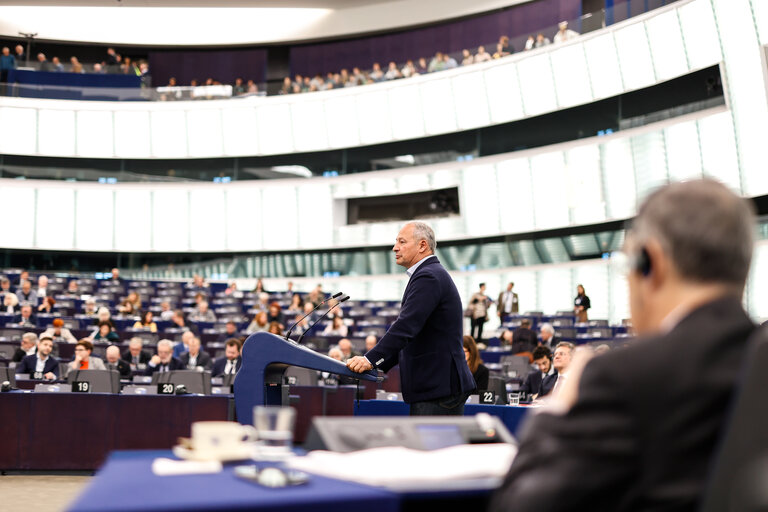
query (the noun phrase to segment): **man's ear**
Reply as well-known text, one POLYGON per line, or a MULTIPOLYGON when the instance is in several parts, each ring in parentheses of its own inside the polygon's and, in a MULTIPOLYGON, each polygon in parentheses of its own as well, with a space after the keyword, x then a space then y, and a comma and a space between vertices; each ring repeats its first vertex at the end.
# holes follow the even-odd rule
POLYGON ((650 240, 643 246, 648 258, 648 266, 650 270, 646 278, 649 279, 654 287, 660 287, 669 278, 669 274, 671 270, 671 263, 657 240, 650 240))

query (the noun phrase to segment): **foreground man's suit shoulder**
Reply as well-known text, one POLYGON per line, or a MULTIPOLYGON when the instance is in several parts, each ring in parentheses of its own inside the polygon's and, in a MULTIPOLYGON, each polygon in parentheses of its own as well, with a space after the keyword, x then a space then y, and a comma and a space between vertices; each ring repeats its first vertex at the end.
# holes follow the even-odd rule
POLYGON ((726 298, 704 305, 687 316, 669 333, 655 338, 637 341, 627 349, 616 349, 589 362, 580 383, 578 400, 572 409, 563 416, 545 413, 538 415, 525 425, 519 452, 504 483, 493 499, 491 510, 611 510, 695 510, 705 485, 708 468, 722 429, 749 335, 754 327, 738 299, 726 298))

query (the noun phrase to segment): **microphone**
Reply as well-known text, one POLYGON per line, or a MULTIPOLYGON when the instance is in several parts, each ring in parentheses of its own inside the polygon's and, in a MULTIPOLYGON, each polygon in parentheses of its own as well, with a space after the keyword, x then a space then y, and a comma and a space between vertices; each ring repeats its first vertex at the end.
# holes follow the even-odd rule
POLYGON ((339 301, 330 308, 314 323, 298 338, 297 343, 301 342, 307 332, 308 332, 324 318, 328 315, 331 311, 342 303, 351 298, 347 295, 338 300, 339 301))
POLYGON ((302 321, 307 317, 313 313, 320 307, 332 299, 335 299, 343 295, 343 292, 339 292, 324 300, 314 308, 310 312, 306 314, 292 325, 285 336, 285 341, 290 341, 290 336, 294 328, 302 321))

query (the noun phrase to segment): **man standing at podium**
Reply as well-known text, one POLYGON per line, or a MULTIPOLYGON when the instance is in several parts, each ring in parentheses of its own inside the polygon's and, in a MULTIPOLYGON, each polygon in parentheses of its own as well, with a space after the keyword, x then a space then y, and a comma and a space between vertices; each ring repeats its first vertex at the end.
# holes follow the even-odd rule
POLYGON ((406 268, 409 281, 402 298, 399 316, 375 347, 362 356, 350 358, 346 364, 352 371, 361 372, 375 368, 386 372, 399 363, 403 398, 410 406, 410 415, 463 415, 464 403, 475 385, 464 356, 462 343, 463 329, 463 314, 461 302, 455 284, 435 255, 436 240, 433 230, 424 222, 412 222, 405 225, 398 234, 393 250, 397 264, 406 268))

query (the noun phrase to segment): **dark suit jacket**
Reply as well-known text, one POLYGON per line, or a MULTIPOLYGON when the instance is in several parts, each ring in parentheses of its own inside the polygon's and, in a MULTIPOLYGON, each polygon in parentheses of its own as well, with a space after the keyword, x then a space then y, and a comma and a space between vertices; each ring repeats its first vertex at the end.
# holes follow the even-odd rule
POLYGON ((529 395, 537 394, 541 394, 541 387, 543 380, 541 371, 533 371, 528 374, 521 387, 520 386, 520 391, 525 393, 529 395))
MULTIPOLYGON (((212 370, 212 377, 218 376, 223 374, 226 368, 227 360, 226 356, 219 358, 214 362, 212 370)), ((242 356, 239 356, 236 361, 236 372, 240 370, 242 363, 242 356)))
MULTIPOLYGON (((186 368, 177 357, 172 357, 168 365, 168 371, 182 370, 186 369, 186 368)), ((147 365, 147 371, 150 375, 158 371, 162 365, 158 363, 158 365, 154 367, 147 365)))
MULTIPOLYGON (((24 357, 17 367, 15 368, 15 372, 21 374, 31 374, 35 372, 37 361, 37 355, 35 354, 24 357)), ((50 355, 45 362, 44 368, 42 373, 45 374, 52 371, 58 378, 60 374, 59 369, 59 361, 50 355)))
MULTIPOLYGON (((27 352, 23 350, 19 347, 18 346, 14 352, 14 354, 12 360, 14 362, 21 362, 26 356, 27 358, 27 352)), ((36 348, 33 354, 33 355, 36 354, 36 348)))
MULTIPOLYGON (((139 356, 139 360, 140 364, 147 364, 151 360, 152 354, 148 351, 142 350, 139 356)), ((130 364, 132 361, 132 356, 130 351, 125 351, 122 355, 122 360, 130 364)))
MULTIPOLYGON (((131 375, 131 369, 130 364, 122 359, 118 359, 117 363, 117 368, 116 368, 119 373, 121 378, 129 378, 131 375)), ((111 369, 110 364, 105 359, 104 363, 107 369, 111 369)))
POLYGON ((410 403, 430 400, 469 392, 474 389, 475 384, 466 362, 463 350, 463 310, 457 289, 452 279, 436 257, 431 257, 420 265, 411 277, 404 293, 398 317, 376 346, 365 355, 373 366, 386 372, 399 362, 402 394, 405 402, 410 403))
POLYGON ((542 344, 546 346, 551 349, 553 353, 558 343, 562 341, 560 337, 553 335, 551 339, 547 342, 546 343, 542 341, 542 344))
POLYGON ((502 314, 519 313, 519 304, 518 297, 517 293, 512 293, 513 297, 513 301, 511 307, 511 311, 504 311, 505 304, 504 303, 504 297, 507 292, 505 290, 499 294, 498 301, 497 299, 496 305, 498 313, 502 314))
POLYGON ((512 354, 523 352, 532 352, 538 344, 538 341, 535 333, 530 328, 519 327, 514 331, 511 346, 512 354))
MULTIPOLYGON (((205 351, 201 350, 198 354, 196 362, 196 367, 201 367, 205 370, 210 370, 212 366, 212 360, 209 354, 205 351)), ((179 358, 185 368, 189 365, 189 360, 190 356, 189 352, 185 352, 179 358)))
POLYGON ((558 376, 558 372, 555 371, 551 374, 543 377, 540 388, 539 393, 539 398, 547 395, 551 392, 555 385, 557 381, 558 376))
POLYGON ((491 510, 588 510, 592 511, 661 510, 696 510, 706 483, 708 470, 726 419, 731 397, 746 353, 746 342, 754 326, 737 298, 723 298, 702 306, 680 321, 670 332, 594 358, 587 364, 580 382, 577 403, 563 415, 544 413, 530 416, 522 430, 519 451, 508 475, 492 501, 491 510), (682 363, 673 354, 686 354, 682 363))
POLYGON ((489 375, 489 371, 487 367, 483 364, 479 364, 477 370, 472 375, 475 382, 477 391, 484 390, 488 390, 489 375))

